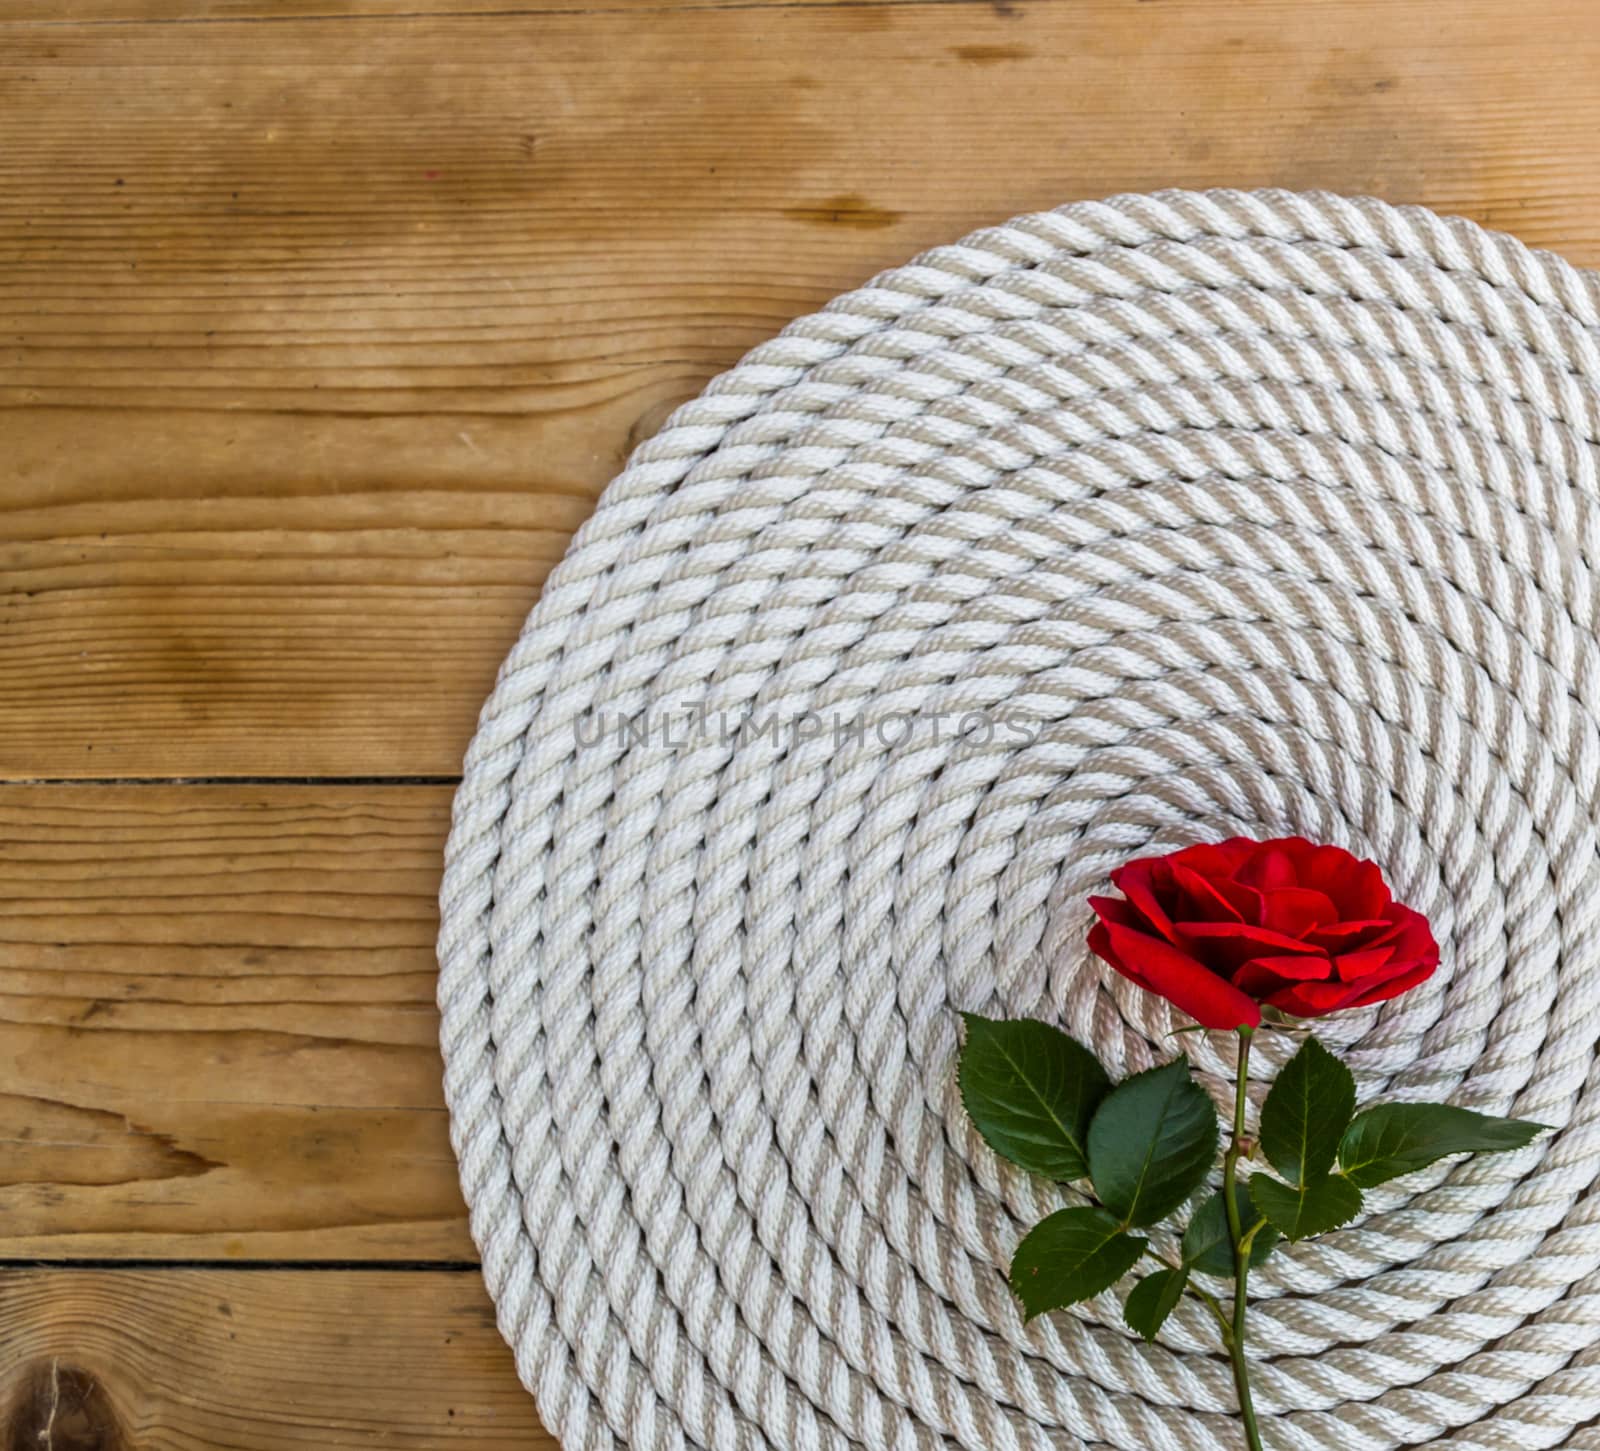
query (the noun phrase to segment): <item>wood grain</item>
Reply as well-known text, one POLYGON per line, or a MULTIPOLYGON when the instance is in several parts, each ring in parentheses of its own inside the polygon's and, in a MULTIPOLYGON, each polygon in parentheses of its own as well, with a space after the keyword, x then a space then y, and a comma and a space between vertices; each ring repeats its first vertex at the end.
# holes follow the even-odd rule
POLYGON ((0 158, 0 777, 445 776, 455 772, 477 708, 544 576, 631 446, 752 343, 874 271, 980 223, 1077 197, 1174 184, 1326 186, 1461 211, 1587 262, 1600 261, 1599 9, 1581 0, 1466 0, 1448 7, 1383 0, 1163 0, 997 0, 992 4, 609 3, 588 8, 456 0, 15 0, 0 23, 0 112, 18 116, 0 158))
MULTIPOLYGON (((597 0, 577 7, 568 0, 522 0, 514 5, 504 0, 431 0, 423 7, 410 0, 9 0, 0 24, 57 24, 129 22, 207 24, 245 21, 258 22, 359 20, 378 23, 414 19, 421 9, 429 16, 503 18, 510 12, 520 17, 565 13, 625 12, 637 17, 649 17, 664 11, 715 10, 763 6, 838 5, 843 0, 597 0)), ((925 0, 848 0, 851 4, 883 5, 929 3, 925 0)), ((948 4, 992 5, 993 0, 938 0, 948 4)))
POLYGON ((532 1400, 520 1386, 477 1273, 6 1270, 0 1272, 0 1446, 9 1451, 194 1451, 222 1447, 267 1451, 360 1446, 419 1448, 453 1445, 510 1451, 558 1451, 539 1425, 532 1400))
POLYGON ((0 1258, 73 1257, 472 1260, 442 1100, 434 1002, 436 890, 450 792, 439 787, 105 787, 0 787, 0 1258))
POLYGON ((170 779, 174 785, 0 785, 0 1260, 59 1260, 57 1269, 0 1268, 0 1451, 471 1445, 556 1451, 516 1379, 471 1260, 439 1086, 432 941, 449 787, 483 695, 545 577, 631 448, 749 346, 872 273, 979 224, 1079 197, 1170 185, 1319 186, 1428 203, 1600 264, 1600 10, 1587 0, 1159 0, 424 0, 7 0, 0 16, 0 779, 170 779), (363 1270, 267 1268, 266 1261, 362 1262, 363 1270), (177 784, 213 777, 291 777, 303 784, 177 784))

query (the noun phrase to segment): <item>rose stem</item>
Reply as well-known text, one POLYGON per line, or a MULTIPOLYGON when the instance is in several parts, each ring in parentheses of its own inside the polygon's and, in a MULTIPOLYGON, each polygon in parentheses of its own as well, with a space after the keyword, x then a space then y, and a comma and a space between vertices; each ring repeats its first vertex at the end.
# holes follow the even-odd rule
POLYGON ((1264 1451, 1256 1421, 1245 1353, 1247 1297, 1247 1279, 1251 1247, 1245 1235, 1235 1194, 1238 1161, 1244 1148, 1248 1073, 1252 1029, 1240 1027, 1233 1134, 1224 1159, 1223 1199, 1234 1253, 1235 1279, 1232 1334, 1227 1339, 1241 1415, 1250 1451, 1264 1451))

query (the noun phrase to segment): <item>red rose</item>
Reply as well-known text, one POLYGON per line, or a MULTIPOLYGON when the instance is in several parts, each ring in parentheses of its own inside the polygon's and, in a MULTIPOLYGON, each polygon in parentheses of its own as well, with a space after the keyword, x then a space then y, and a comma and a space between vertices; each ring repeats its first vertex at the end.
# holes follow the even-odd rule
POLYGON ((1260 1024, 1262 1003, 1303 1019, 1390 999, 1421 983, 1436 970, 1440 954, 1426 918, 1393 900, 1377 866, 1340 848, 1291 837, 1262 842, 1239 838, 1130 862, 1110 875, 1126 899, 1090 898, 1099 920, 1089 934, 1090 949, 1134 983, 1162 997, 1208 1028, 1231 1030, 1260 1024))

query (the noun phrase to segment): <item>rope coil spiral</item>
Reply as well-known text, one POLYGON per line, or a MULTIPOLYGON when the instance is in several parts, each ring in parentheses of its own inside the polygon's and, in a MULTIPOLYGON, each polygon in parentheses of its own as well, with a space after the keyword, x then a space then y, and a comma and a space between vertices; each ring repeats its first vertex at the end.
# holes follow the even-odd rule
MULTIPOLYGON (((1600 1447, 1600 583, 1600 278, 1459 219, 1325 194, 1169 192, 1074 205, 981 231, 877 278, 755 350, 638 449, 550 579, 485 706, 456 800, 442 895, 439 1003, 454 1147, 498 1321, 545 1419, 570 1451, 1231 1451, 1240 1443, 1230 1375, 1205 1310, 1186 1302, 1149 1347, 1124 1328, 1114 1294, 1025 1326, 1004 1277, 1017 1238, 1074 1195, 997 1162, 964 1119, 953 1082, 958 1010, 1048 1018, 1094 1048, 1116 1078, 1186 1051, 1221 1104, 1233 1069, 1225 1035, 1169 1038, 1177 1017, 1087 956, 1088 895, 1127 857, 1228 835, 1307 834, 1377 860, 1400 897, 1430 917, 1445 953, 1439 974, 1408 996, 1319 1025, 1370 1098, 1437 1099, 1556 1126, 1522 1152, 1450 1162, 1371 1192, 1358 1225, 1278 1251, 1252 1278, 1256 1401, 1273 1451, 1600 1447)), ((1263 1033, 1257 1075, 1267 1081, 1294 1045, 1263 1033)))

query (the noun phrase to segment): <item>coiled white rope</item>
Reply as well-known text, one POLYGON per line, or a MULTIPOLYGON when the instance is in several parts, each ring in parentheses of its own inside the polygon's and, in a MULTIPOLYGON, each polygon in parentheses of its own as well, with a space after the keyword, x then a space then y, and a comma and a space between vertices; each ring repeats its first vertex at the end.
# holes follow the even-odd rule
MULTIPOLYGON (((1114 1295, 1025 1327, 1003 1277, 1019 1233, 1066 1198, 995 1161, 962 1117, 952 1082, 957 1009, 1051 1018, 1094 1047, 1117 1075, 1188 1050, 1221 1101, 1232 1066, 1225 1040, 1167 1038, 1175 1017, 1088 958, 1086 897, 1123 858, 1200 839, 1299 832, 1376 858, 1403 899, 1430 915, 1445 952, 1438 976, 1409 996, 1322 1025, 1370 1097, 1434 1098, 1559 1126, 1521 1153, 1452 1162, 1372 1193, 1364 1222, 1278 1253, 1253 1279, 1257 1399, 1272 1448, 1600 1447, 1600 1091, 1594 1053, 1600 1022, 1600 280, 1464 221, 1327 194, 1138 194, 1021 218, 928 253, 793 325, 720 378, 635 454, 548 583, 485 708, 457 799, 442 898, 440 1005, 454 1141, 487 1280, 522 1376, 564 1446, 589 1451, 929 1451, 1109 1447, 1124 1451, 1235 1451, 1231 1380, 1205 1313, 1185 1305, 1149 1348, 1122 1327, 1114 1295)), ((1256 1052, 1265 1079, 1290 1051, 1267 1037, 1256 1052)))

